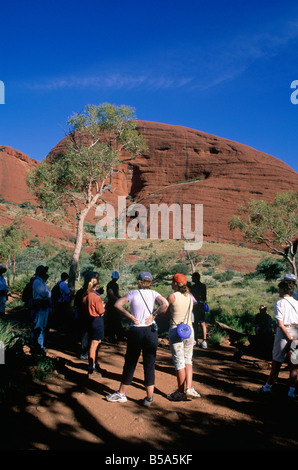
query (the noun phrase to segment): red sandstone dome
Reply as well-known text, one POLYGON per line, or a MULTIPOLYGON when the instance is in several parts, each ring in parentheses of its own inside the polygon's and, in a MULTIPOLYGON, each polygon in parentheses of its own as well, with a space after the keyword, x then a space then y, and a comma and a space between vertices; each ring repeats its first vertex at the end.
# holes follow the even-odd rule
MULTIPOLYGON (((114 182, 116 189, 112 195, 105 197, 116 204, 117 195, 130 195, 135 202, 139 202, 149 208, 150 204, 193 204, 203 204, 204 221, 203 225, 204 239, 219 242, 240 241, 239 234, 231 233, 228 227, 228 220, 236 213, 240 204, 245 205, 252 197, 272 201, 278 191, 296 191, 298 180, 297 173, 281 160, 242 144, 184 127, 144 121, 138 121, 138 128, 145 138, 148 148, 147 153, 130 162, 127 166, 124 174, 120 174, 114 182)), ((51 151, 50 156, 65 149, 65 138, 51 151)))
POLYGON ((35 199, 28 189, 26 182, 26 175, 28 171, 36 166, 39 162, 30 158, 22 152, 7 146, 0 146, 0 197, 8 201, 16 203, 21 203, 25 201, 33 202, 35 199))
MULTIPOLYGON (((147 207, 151 204, 202 204, 204 215, 203 231, 205 240, 221 242, 241 241, 238 235, 228 230, 228 220, 236 213, 240 204, 244 205, 251 199, 255 198, 273 201, 277 192, 286 191, 296 191, 298 180, 297 173, 281 160, 242 144, 184 127, 144 121, 138 121, 138 128, 145 138, 148 148, 146 154, 128 163, 124 173, 118 174, 115 180, 115 191, 106 198, 115 204, 118 195, 129 196, 136 202, 140 202, 147 207)), ((26 186, 26 170, 39 163, 17 151, 6 147, 0 154, 0 196, 15 203, 34 199, 26 186)), ((50 152, 48 157, 65 148, 65 139, 62 139, 50 152)))

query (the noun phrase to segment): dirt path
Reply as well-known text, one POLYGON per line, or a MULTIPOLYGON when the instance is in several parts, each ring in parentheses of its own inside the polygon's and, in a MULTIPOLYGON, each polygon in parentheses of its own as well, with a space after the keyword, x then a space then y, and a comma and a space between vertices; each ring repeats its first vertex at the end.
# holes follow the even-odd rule
POLYGON ((194 385, 201 395, 199 399, 182 402, 169 402, 165 396, 176 389, 176 378, 167 344, 159 346, 156 367, 156 386, 153 406, 147 409, 141 404, 144 397, 142 362, 138 364, 133 385, 129 388, 127 402, 123 404, 106 402, 105 396, 119 387, 126 345, 122 343, 118 345, 103 343, 101 350, 102 366, 106 371, 102 379, 88 379, 86 373, 86 362, 77 358, 74 352, 74 346, 67 336, 52 331, 49 336, 49 354, 60 359, 61 368, 44 382, 35 384, 30 393, 17 403, 0 407, 3 435, 1 441, 1 450, 92 450, 101 451, 107 456, 124 453, 136 455, 144 451, 151 452, 170 451, 182 454, 213 450, 296 450, 298 442, 297 423, 297 400, 291 401, 287 398, 287 370, 283 368, 278 382, 271 396, 259 398, 254 392, 265 380, 269 370, 263 368, 266 364, 251 356, 243 356, 240 363, 233 361, 234 348, 230 346, 210 347, 206 350, 195 347, 194 358, 194 385))

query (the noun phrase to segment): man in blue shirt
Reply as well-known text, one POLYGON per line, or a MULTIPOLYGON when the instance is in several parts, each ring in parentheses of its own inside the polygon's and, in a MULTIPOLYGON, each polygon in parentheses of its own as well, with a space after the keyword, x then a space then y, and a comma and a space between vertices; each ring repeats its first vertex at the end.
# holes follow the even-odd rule
POLYGON ((6 271, 6 267, 5 269, 1 264, 0 269, 0 316, 4 316, 5 312, 5 305, 7 301, 7 295, 9 290, 7 286, 5 278, 4 279, 3 275, 6 271))
POLYGON ((49 268, 41 265, 36 268, 35 277, 32 288, 33 296, 33 327, 32 334, 33 346, 42 352, 46 352, 44 346, 45 336, 48 319, 49 311, 51 303, 51 292, 49 288, 46 284, 48 277, 47 272, 49 268))

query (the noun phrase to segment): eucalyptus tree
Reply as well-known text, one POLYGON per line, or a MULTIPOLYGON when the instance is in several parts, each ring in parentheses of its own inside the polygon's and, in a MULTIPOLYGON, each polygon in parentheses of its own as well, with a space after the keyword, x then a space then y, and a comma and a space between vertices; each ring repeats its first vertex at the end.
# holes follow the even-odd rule
POLYGON ((248 207, 240 207, 239 212, 243 216, 234 216, 229 222, 229 228, 232 230, 239 229, 243 235, 245 240, 254 244, 265 245, 273 253, 284 258, 289 264, 293 273, 297 276, 296 256, 298 243, 298 192, 277 192, 275 199, 272 203, 262 200, 250 200, 248 207))
POLYGON ((75 245, 70 265, 69 276, 69 287, 74 290, 77 268, 83 243, 84 225, 87 215, 103 196, 105 192, 113 190, 113 175, 123 167, 123 163, 140 155, 145 151, 146 147, 143 137, 137 130, 137 123, 134 109, 125 105, 117 106, 106 103, 98 105, 87 105, 82 112, 73 114, 67 121, 68 127, 64 141, 65 149, 52 154, 28 175, 27 182, 33 193, 44 206, 53 209, 63 209, 67 213, 71 213, 71 207, 75 209, 76 227, 75 245))

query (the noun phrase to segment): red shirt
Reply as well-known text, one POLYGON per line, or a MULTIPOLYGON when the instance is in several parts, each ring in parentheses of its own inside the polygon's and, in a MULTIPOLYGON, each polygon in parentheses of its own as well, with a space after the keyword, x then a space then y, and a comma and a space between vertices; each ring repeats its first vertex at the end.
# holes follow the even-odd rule
POLYGON ((95 317, 103 315, 105 310, 104 307, 102 300, 99 294, 94 291, 91 291, 90 293, 84 296, 82 301, 83 303, 83 309, 84 313, 88 315, 88 316, 95 317))

